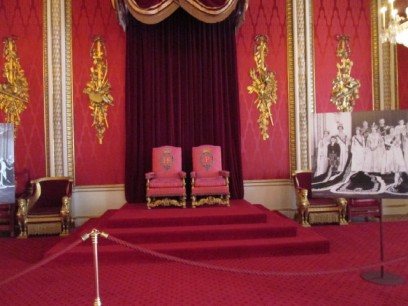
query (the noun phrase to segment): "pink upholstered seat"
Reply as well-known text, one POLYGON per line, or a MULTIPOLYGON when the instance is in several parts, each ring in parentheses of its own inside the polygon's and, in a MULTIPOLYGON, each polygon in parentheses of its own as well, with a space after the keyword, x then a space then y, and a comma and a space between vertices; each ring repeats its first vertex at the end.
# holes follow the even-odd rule
POLYGON ((297 201, 297 216, 300 222, 304 226, 309 226, 313 223, 337 223, 341 225, 346 224, 345 216, 347 204, 347 200, 343 198, 314 198, 311 190, 312 176, 312 171, 297 171, 292 174, 293 181, 296 193, 297 201))
POLYGON ((147 181, 146 186, 146 191, 147 207, 149 208, 159 206, 177 206, 186 207, 186 198, 185 181, 186 173, 182 169, 182 157, 181 148, 170 146, 163 146, 152 149, 152 172, 148 172, 145 176, 147 181))
POLYGON ((192 200, 192 207, 194 207, 206 204, 220 204, 229 206, 229 200, 230 196, 229 187, 229 171, 222 170, 221 147, 210 145, 203 145, 192 149, 193 171, 191 172, 192 184, 191 196, 192 200))

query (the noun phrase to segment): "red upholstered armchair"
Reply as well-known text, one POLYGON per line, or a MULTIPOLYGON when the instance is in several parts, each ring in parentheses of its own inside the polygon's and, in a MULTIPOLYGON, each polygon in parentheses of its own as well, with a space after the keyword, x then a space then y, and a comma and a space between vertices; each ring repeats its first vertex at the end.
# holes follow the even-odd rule
POLYGON ((193 166, 193 170, 191 173, 192 185, 191 196, 193 209, 198 206, 206 204, 213 205, 213 204, 230 205, 229 198, 230 200, 229 181, 229 171, 222 170, 221 150, 221 146, 204 145, 197 147, 193 147, 192 152, 193 166))
POLYGON ((72 223, 71 212, 71 199, 73 180, 68 177, 45 177, 31 181, 32 191, 28 196, 23 196, 18 199, 18 205, 17 218, 20 230, 19 238, 26 238, 31 235, 56 234, 63 236, 68 235, 72 223))
POLYGON ((347 224, 345 217, 347 206, 347 200, 343 198, 314 198, 311 190, 312 176, 312 171, 297 171, 292 174, 297 201, 297 216, 300 222, 304 226, 310 226, 311 224, 324 223, 337 223, 341 225, 347 224))
POLYGON ((149 208, 160 206, 176 206, 186 208, 186 194, 185 181, 186 173, 182 169, 182 153, 180 147, 166 146, 153 148, 152 153, 152 172, 145 173, 146 183, 146 191, 147 207, 149 208))
POLYGON ((16 206, 16 202, 19 197, 25 195, 29 193, 30 172, 26 168, 25 170, 14 172, 15 190, 15 201, 12 203, 0 203, 0 230, 9 232, 11 237, 14 237, 15 233, 16 206))

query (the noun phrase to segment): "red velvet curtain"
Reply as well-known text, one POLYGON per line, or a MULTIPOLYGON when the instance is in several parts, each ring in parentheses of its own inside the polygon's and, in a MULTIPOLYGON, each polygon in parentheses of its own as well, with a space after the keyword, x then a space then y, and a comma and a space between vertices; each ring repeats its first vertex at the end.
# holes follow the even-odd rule
POLYGON ((183 170, 189 173, 192 169, 191 151, 193 146, 204 144, 220 145, 222 149, 223 169, 231 171, 230 188, 232 198, 243 198, 243 186, 240 144, 240 126, 235 37, 235 18, 234 13, 221 23, 209 24, 198 21, 180 8, 171 16, 159 24, 153 25, 142 24, 131 17, 127 30, 126 117, 126 179, 125 183, 126 198, 128 202, 140 202, 145 200, 145 183, 144 174, 151 170, 151 162, 152 148, 164 145, 181 146, 183 156, 183 170))
POLYGON ((118 9, 122 19, 126 10, 124 8, 126 5, 127 10, 131 13, 134 18, 144 23, 151 24, 155 24, 160 22, 167 18, 176 11, 180 7, 196 18, 204 22, 213 23, 222 21, 230 15, 230 13, 234 11, 238 2, 245 2, 248 0, 113 0, 113 4, 116 9, 118 9))

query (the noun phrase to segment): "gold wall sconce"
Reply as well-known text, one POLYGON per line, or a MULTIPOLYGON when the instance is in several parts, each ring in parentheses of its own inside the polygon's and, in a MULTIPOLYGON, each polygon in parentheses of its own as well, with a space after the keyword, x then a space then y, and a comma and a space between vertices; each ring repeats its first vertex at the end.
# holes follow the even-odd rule
POLYGON ((332 91, 330 101, 336 106, 339 111, 344 112, 350 112, 352 111, 356 101, 359 97, 359 89, 361 86, 360 82, 351 77, 351 70, 353 65, 353 61, 349 58, 351 51, 349 44, 350 37, 342 35, 337 35, 338 44, 337 47, 336 54, 340 59, 340 63, 336 63, 337 69, 337 74, 335 78, 332 83, 332 91))
POLYGON ((90 69, 91 80, 87 84, 83 92, 89 96, 90 103, 89 106, 92 112, 91 114, 93 118, 92 126, 96 126, 98 142, 102 144, 103 137, 106 130, 109 127, 107 117, 108 108, 113 105, 113 98, 110 93, 111 86, 107 78, 108 68, 106 56, 107 54, 106 47, 100 36, 96 36, 91 46, 90 55, 93 61, 93 65, 90 69))
POLYGON ((5 61, 3 72, 3 76, 5 79, 5 83, 0 83, 0 108, 5 114, 7 123, 12 123, 15 127, 15 136, 18 127, 21 122, 20 115, 27 107, 29 96, 28 92, 29 88, 28 83, 23 70, 20 65, 20 61, 17 53, 16 40, 14 37, 8 37, 3 41, 4 45, 3 54, 5 61))
POLYGON ((258 120, 257 120, 263 141, 269 138, 268 130, 269 124, 274 125, 271 109, 272 104, 276 104, 277 100, 277 83, 275 77, 275 73, 267 70, 266 59, 265 59, 268 53, 267 43, 268 41, 268 37, 264 35, 257 35, 255 38, 256 43, 254 51, 254 59, 257 67, 250 70, 250 76, 253 84, 247 87, 249 93, 255 93, 258 95, 255 102, 260 113, 258 120))

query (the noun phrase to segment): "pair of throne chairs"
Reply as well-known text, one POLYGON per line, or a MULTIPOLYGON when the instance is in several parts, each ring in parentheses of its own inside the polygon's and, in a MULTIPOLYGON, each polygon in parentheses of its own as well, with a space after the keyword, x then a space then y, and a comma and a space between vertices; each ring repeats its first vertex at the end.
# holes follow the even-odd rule
MULTIPOLYGON (((182 169, 182 151, 180 147, 168 146, 163 146, 152 149, 152 171, 145 174, 146 182, 146 193, 147 207, 149 208, 160 206, 176 206, 185 208, 187 199, 186 184, 186 174, 182 169)), ((206 204, 211 205, 217 204, 229 206, 229 200, 230 196, 229 187, 229 172, 222 169, 221 152, 221 146, 204 145, 192 148, 192 163, 193 169, 190 174, 191 180, 191 199, 193 208, 206 204)))
POLYGON ((296 217, 302 226, 308 227, 312 224, 336 223, 340 225, 345 225, 352 221, 356 217, 380 217, 382 213, 382 206, 381 199, 367 198, 354 198, 350 199, 340 198, 317 198, 313 196, 311 185, 313 173, 310 171, 295 171, 292 175, 297 201, 297 212, 296 217))

